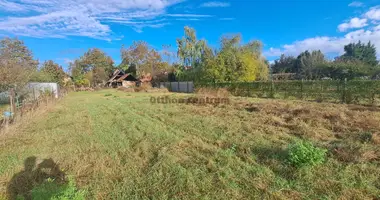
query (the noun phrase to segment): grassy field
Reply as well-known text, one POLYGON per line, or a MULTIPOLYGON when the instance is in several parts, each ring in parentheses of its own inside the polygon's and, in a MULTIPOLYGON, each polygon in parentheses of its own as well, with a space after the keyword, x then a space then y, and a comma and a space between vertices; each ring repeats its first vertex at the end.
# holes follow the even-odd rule
POLYGON ((129 93, 114 90, 70 93, 67 97, 45 111, 41 111, 28 120, 11 128, 0 136, 0 198, 6 198, 7 188, 13 176, 24 169, 24 161, 33 156, 39 161, 50 159, 59 165, 62 172, 74 179, 79 189, 86 191, 87 199, 373 199, 380 198, 380 109, 376 107, 369 107, 310 102, 239 98, 232 98, 229 105, 167 104, 152 104, 149 99, 153 96, 169 95, 173 98, 187 96, 177 94, 129 93), (328 149, 326 161, 322 164, 312 167, 297 168, 288 162, 288 145, 300 140, 306 140, 321 148, 328 149))

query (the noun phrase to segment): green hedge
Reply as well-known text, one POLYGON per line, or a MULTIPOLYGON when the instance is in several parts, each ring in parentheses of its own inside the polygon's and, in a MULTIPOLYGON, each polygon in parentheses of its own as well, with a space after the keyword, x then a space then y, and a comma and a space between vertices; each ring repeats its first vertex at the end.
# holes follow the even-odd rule
POLYGON ((227 88, 234 96, 255 97, 278 98, 289 98, 310 100, 340 102, 348 103, 369 104, 376 104, 376 100, 380 94, 380 81, 365 80, 343 81, 338 80, 300 81, 285 81, 251 82, 220 83, 196 83, 195 87, 198 88, 202 87, 223 88, 227 88))

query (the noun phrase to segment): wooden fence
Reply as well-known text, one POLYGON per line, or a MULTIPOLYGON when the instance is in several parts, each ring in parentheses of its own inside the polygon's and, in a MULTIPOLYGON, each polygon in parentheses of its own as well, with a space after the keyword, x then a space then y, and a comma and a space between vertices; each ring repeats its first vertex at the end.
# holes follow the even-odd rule
POLYGON ((58 101, 67 94, 67 90, 63 89, 58 90, 54 91, 37 91, 34 89, 28 94, 22 98, 16 94, 15 89, 10 89, 8 92, 9 103, 4 110, 0 113, 0 129, 7 127, 11 124, 16 122, 23 118, 24 116, 37 110, 45 108, 49 105, 58 101))

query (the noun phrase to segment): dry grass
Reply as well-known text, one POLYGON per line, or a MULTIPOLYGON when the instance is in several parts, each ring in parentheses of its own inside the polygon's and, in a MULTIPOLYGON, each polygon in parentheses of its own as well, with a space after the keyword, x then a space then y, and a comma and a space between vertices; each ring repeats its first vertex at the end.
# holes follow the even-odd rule
POLYGON ((196 94, 199 96, 203 97, 220 98, 229 98, 231 95, 229 91, 227 89, 223 88, 213 89, 215 88, 200 88, 196 90, 196 94))
POLYGON ((361 110, 357 110, 358 106, 354 109, 349 106, 344 106, 336 104, 323 104, 298 101, 277 101, 265 101, 253 103, 247 103, 243 101, 235 104, 236 108, 244 109, 250 112, 254 112, 262 114, 268 119, 267 122, 272 123, 277 126, 281 126, 295 131, 298 135, 320 139, 328 139, 335 136, 337 134, 343 134, 351 132, 375 132, 380 130, 380 123, 379 112, 366 109, 363 105, 361 110))
POLYGON ((138 87, 124 88, 126 87, 119 87, 118 90, 125 92, 138 92, 155 93, 169 93, 169 90, 166 88, 153 88, 151 84, 149 83, 142 83, 142 85, 138 87))
MULTIPOLYGON (((374 199, 380 197, 379 132, 380 110, 373 108, 334 104, 242 98, 231 98, 231 104, 209 105, 185 104, 150 104, 150 96, 159 94, 137 93, 129 94, 115 90, 72 93, 49 112, 34 118, 27 124, 16 129, 14 134, 3 136, 0 151, 0 194, 5 192, 6 184, 14 174, 21 170, 23 160, 31 155, 43 159, 52 158, 68 175, 73 175, 79 186, 89 192, 88 199, 323 199, 374 199), (327 161, 323 165, 305 169, 296 169, 287 163, 287 144, 300 139, 309 140, 318 146, 329 150, 327 161), (104 98, 108 92, 119 98, 104 98)), ((224 93, 215 92, 212 97, 226 97, 224 93)), ((166 95, 176 97, 175 93, 166 95)))
POLYGON ((119 87, 118 88, 119 91, 128 92, 135 92, 135 89, 133 88, 119 87))

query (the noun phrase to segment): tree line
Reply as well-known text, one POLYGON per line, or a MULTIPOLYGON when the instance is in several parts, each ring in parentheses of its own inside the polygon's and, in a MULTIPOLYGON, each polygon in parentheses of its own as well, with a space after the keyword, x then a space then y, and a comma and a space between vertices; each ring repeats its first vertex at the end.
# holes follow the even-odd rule
POLYGON ((120 52, 122 61, 120 65, 114 66, 111 58, 99 49, 91 49, 70 65, 72 75, 76 84, 86 84, 95 85, 105 81, 114 69, 121 69, 138 77, 151 76, 155 82, 164 81, 211 81, 215 82, 232 81, 244 81, 267 80, 269 72, 269 65, 262 54, 262 45, 260 41, 252 41, 246 44, 242 44, 240 35, 223 36, 221 40, 221 49, 213 49, 209 47, 206 40, 198 39, 195 30, 189 27, 184 27, 184 37, 177 39, 177 53, 170 52, 170 46, 164 45, 160 52, 151 47, 146 41, 134 41, 132 45, 128 47, 122 46, 120 52))
POLYGON ((60 84, 60 85, 64 85, 64 81, 67 76, 62 67, 57 64, 51 60, 46 61, 39 65, 39 61, 34 59, 33 56, 32 51, 28 49, 25 45, 22 40, 7 38, 3 38, 0 42, 0 91, 4 90, 10 87, 18 88, 22 88, 25 84, 31 81, 46 82, 56 82, 60 84))
POLYGON ((337 80, 348 79, 348 80, 355 79, 380 79, 380 70, 379 63, 376 56, 376 49, 374 45, 369 42, 365 44, 360 41, 356 43, 351 43, 345 46, 344 47, 344 54, 335 58, 334 60, 327 60, 321 51, 311 51, 313 52, 306 51, 301 53, 297 57, 281 55, 279 59, 275 61, 271 68, 273 74, 292 73, 296 75, 296 79, 316 80, 325 78, 337 80))
POLYGON ((176 40, 176 46, 177 52, 172 52, 170 45, 163 45, 160 52, 144 41, 134 41, 129 47, 121 46, 120 53, 122 62, 118 65, 114 63, 113 59, 103 51, 97 48, 90 49, 69 65, 69 71, 65 72, 60 65, 51 60, 41 63, 33 58, 32 51, 28 49, 22 41, 17 39, 5 38, 0 41, 0 86, 21 86, 31 81, 46 82, 58 82, 62 87, 74 84, 78 86, 94 86, 103 85, 112 75, 115 69, 119 69, 132 74, 138 78, 150 76, 155 82, 167 81, 226 82, 240 82, 263 81, 269 80, 273 74, 294 74, 295 79, 310 79, 314 80, 323 79, 371 79, 380 78, 380 70, 376 55, 376 47, 370 43, 365 44, 360 42, 348 44, 344 48, 344 54, 329 61, 321 51, 305 51, 296 57, 283 55, 271 65, 263 55, 261 42, 256 40, 243 43, 241 34, 221 36, 219 48, 211 48, 205 39, 198 39, 195 29, 188 27, 184 27, 184 35, 176 40))

